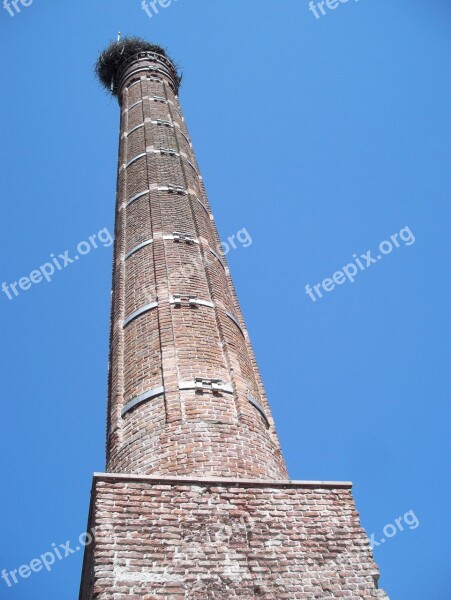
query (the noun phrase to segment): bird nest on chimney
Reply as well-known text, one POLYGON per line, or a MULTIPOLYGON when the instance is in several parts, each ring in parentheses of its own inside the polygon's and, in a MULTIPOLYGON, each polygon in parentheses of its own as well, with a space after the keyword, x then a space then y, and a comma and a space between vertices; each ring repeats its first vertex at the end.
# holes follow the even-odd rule
POLYGON ((141 38, 135 37, 126 37, 119 41, 112 42, 100 55, 95 66, 95 72, 98 79, 103 86, 113 95, 117 95, 117 86, 116 75, 126 61, 141 52, 153 52, 162 56, 173 63, 177 76, 179 85, 181 81, 181 77, 176 66, 168 55, 165 49, 158 45, 150 43, 141 38))

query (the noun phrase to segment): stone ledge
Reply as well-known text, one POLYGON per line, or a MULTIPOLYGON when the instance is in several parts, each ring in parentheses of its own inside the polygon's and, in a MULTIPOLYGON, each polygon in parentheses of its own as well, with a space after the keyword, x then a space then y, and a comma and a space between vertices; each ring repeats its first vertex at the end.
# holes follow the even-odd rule
POLYGON ((159 484, 191 485, 195 484, 206 485, 213 485, 253 487, 282 488, 329 489, 351 489, 353 484, 347 481, 314 481, 292 480, 279 480, 257 479, 223 478, 214 477, 210 478, 191 477, 181 476, 165 476, 95 472, 93 475, 94 481, 124 481, 145 482, 159 484))

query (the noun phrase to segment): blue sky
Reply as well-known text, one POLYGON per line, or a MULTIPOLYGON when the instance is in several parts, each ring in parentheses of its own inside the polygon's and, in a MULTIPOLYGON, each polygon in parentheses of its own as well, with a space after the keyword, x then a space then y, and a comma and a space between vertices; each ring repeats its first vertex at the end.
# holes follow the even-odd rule
MULTIPOLYGON (((18 281, 49 260, 104 229, 113 232, 118 106, 98 86, 91 70, 99 52, 119 30, 163 44, 185 72, 181 99, 221 235, 225 239, 245 226, 253 244, 230 251, 228 259, 261 369, 292 479, 351 480, 364 528, 378 541, 396 520, 412 510, 416 518, 375 549, 384 587, 392 600, 449 599, 448 539, 449 391, 446 326, 449 273, 450 36, 451 8, 446 0, 351 0, 316 20, 306 0, 263 1, 178 0, 149 19, 138 0, 80 0, 73 2, 35 0, 13 17, 0 7, 1 117, 0 284, 18 281), (399 246, 346 281, 313 302, 304 286, 317 285, 363 254, 379 255, 378 245, 396 233, 399 246), (416 242, 405 244, 399 232, 408 226, 416 242)), ((2 481, 0 569, 13 570, 85 531, 92 471, 103 471, 109 310, 112 248, 104 231, 103 242, 76 261, 10 299, 0 292, 1 363, 2 367, 0 445, 2 481)), ((77 599, 82 556, 80 551, 10 588, 0 579, 0 599, 77 599)))

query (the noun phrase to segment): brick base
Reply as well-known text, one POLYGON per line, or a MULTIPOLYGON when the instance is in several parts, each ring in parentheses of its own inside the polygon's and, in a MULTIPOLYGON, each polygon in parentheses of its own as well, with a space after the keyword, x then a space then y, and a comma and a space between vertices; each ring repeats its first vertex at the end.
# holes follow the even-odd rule
POLYGON ((95 474, 88 527, 95 530, 94 542, 86 548, 79 600, 214 600, 350 599, 388 598, 384 592, 376 589, 379 574, 352 498, 350 483, 341 483, 179 478, 105 474, 95 474))

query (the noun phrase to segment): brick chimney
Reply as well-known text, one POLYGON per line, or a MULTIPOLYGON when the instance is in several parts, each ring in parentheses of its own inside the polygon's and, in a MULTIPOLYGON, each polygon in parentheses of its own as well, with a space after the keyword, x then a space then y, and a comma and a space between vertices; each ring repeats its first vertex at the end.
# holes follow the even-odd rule
POLYGON ((111 319, 107 441, 107 473, 95 474, 89 521, 95 540, 85 551, 80 600, 132 600, 216 599, 331 598, 342 596, 353 598, 387 598, 377 587, 378 572, 355 509, 349 482, 290 482, 269 406, 225 258, 178 97, 180 79, 176 68, 163 49, 133 37, 111 45, 100 57, 96 71, 102 83, 119 99, 120 128, 111 319))
POLYGON ((168 475, 189 475, 283 479, 287 474, 270 410, 232 282, 178 97, 179 78, 171 61, 162 54, 152 51, 141 51, 122 63, 115 73, 114 84, 121 108, 112 305, 107 451, 107 470, 115 472, 168 475))

